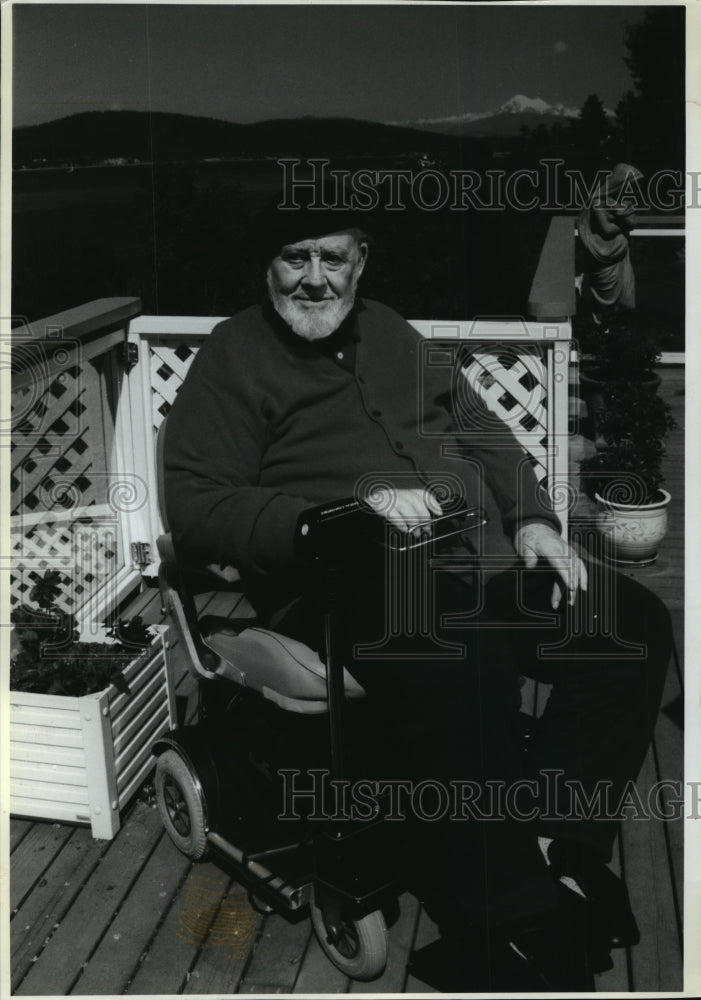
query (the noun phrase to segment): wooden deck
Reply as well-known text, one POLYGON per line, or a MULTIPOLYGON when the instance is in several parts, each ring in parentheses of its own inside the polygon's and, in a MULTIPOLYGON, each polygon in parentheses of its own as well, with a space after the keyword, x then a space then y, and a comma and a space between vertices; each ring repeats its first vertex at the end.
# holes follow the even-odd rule
MULTIPOLYGON (((211 863, 190 865, 165 836, 148 785, 123 815, 123 827, 112 842, 93 840, 87 827, 11 819, 10 941, 12 990, 15 995, 300 993, 436 992, 432 986, 413 977, 407 967, 411 953, 437 939, 436 928, 413 895, 402 896, 398 916, 390 929, 390 958, 383 978, 364 987, 339 974, 320 951, 307 917, 291 922, 278 915, 256 913, 242 889, 211 863)), ((679 991, 682 985, 683 821, 652 821, 624 823, 615 862, 625 874, 643 938, 636 948, 614 952, 615 968, 597 977, 598 991, 679 991)), ((660 777, 682 780, 683 524, 683 465, 684 369, 663 370, 663 392, 671 403, 680 426, 667 443, 666 485, 673 495, 669 534, 655 566, 630 572, 665 600, 674 618, 676 646, 653 744, 637 785, 642 795, 660 777)), ((181 705, 192 713, 194 682, 181 675, 176 689, 181 705)), ((138 598, 144 617, 157 617, 160 603, 154 590, 138 598)))

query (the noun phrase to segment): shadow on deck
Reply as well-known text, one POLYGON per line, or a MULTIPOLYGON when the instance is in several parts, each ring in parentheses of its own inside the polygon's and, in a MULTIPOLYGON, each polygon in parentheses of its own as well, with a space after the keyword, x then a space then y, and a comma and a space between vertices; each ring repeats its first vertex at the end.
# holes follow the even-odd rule
MULTIPOLYGON (((307 917, 291 922, 275 914, 261 915, 252 908, 245 891, 212 863, 190 864, 166 838, 147 787, 123 816, 123 826, 113 841, 95 841, 87 828, 14 819, 10 822, 12 991, 18 995, 173 994, 401 992, 434 992, 430 985, 412 977, 407 967, 410 954, 437 939, 437 929, 416 899, 407 893, 401 898, 398 917, 390 929, 390 957, 384 976, 371 984, 352 983, 328 962, 316 941, 307 917)), ((682 986, 683 820, 649 820, 624 823, 615 863, 625 875, 643 939, 636 948, 614 952, 614 969, 597 977, 598 991, 678 991, 682 986)), ((674 620, 676 652, 671 664, 655 738, 637 784, 642 801, 660 778, 682 780, 683 524, 683 368, 662 371, 664 396, 670 401, 679 425, 667 445, 665 479, 672 496, 669 533, 656 565, 629 572, 665 600, 674 620)), ((154 590, 140 595, 137 604, 145 619, 157 620, 160 602, 154 590)), ((185 675, 178 681, 177 696, 192 705, 195 683, 185 675)))

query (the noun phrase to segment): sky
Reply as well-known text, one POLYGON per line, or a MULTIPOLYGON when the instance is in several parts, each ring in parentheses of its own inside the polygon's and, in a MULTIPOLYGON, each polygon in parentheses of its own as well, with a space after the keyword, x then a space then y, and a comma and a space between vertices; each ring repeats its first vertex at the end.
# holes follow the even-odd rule
POLYGON ((491 109, 518 93, 579 108, 590 93, 595 93, 612 109, 631 83, 624 59, 624 23, 640 19, 643 8, 635 6, 513 6, 440 4, 322 5, 54 4, 16 3, 14 7, 14 125, 34 124, 86 110, 131 109, 181 112, 243 122, 302 115, 355 117, 379 121, 399 121, 441 117, 491 109))

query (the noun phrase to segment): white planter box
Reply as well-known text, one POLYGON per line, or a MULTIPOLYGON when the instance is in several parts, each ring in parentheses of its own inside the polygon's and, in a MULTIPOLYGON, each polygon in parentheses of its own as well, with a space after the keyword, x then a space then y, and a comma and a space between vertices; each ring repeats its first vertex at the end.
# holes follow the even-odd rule
POLYGON ((122 672, 132 693, 121 693, 112 685, 98 693, 77 697, 10 691, 10 812, 15 815, 72 822, 90 823, 93 837, 110 840, 120 828, 120 811, 145 779, 155 762, 150 750, 154 740, 175 724, 175 699, 164 650, 164 627, 158 627, 159 634, 151 645, 122 672))

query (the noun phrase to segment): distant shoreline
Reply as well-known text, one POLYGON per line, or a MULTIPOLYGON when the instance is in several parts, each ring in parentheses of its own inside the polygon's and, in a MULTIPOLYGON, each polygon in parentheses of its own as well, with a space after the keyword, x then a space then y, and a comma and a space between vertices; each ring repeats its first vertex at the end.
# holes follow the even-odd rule
POLYGON ((13 166, 12 173, 21 174, 43 172, 71 173, 75 171, 113 169, 122 169, 157 166, 184 165, 201 166, 205 165, 228 164, 258 166, 268 166, 277 162, 277 157, 273 156, 252 158, 240 157, 189 159, 176 159, 164 161, 141 160, 121 163, 117 162, 103 162, 87 164, 67 164, 40 166, 29 166, 25 165, 13 166))

